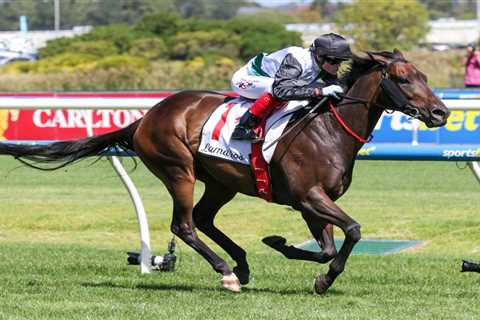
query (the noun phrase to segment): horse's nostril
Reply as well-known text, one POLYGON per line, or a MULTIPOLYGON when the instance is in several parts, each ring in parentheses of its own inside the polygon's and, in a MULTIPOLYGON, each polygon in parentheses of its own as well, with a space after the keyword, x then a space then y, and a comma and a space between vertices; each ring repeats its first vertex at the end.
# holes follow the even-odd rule
POLYGON ((437 108, 432 110, 432 114, 436 116, 442 117, 442 118, 446 116, 448 111, 447 112, 440 108, 437 108))

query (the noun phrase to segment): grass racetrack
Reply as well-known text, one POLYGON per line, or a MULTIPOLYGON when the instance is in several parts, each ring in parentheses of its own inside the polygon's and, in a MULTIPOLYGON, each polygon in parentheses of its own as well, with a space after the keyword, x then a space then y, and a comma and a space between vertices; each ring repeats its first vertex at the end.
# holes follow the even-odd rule
MULTIPOLYGON (((350 258, 345 270, 325 296, 312 296, 313 277, 327 271, 327 265, 288 260, 261 243, 261 238, 275 234, 284 236, 291 245, 312 238, 300 215, 286 207, 268 204, 262 200, 239 195, 221 211, 216 224, 247 251, 252 273, 251 282, 238 295, 220 289, 219 277, 199 255, 180 242, 177 248, 178 262, 176 272, 140 275, 137 268, 126 264, 126 252, 139 248, 138 228, 132 204, 120 181, 105 159, 89 167, 89 160, 55 172, 42 172, 24 167, 10 158, 0 156, 0 319, 314 319, 480 319, 480 273, 459 273, 462 258, 480 261, 480 186, 468 169, 461 170, 453 163, 417 162, 385 162, 359 161, 354 174, 353 185, 338 203, 361 224, 363 239, 425 240, 421 247, 386 256, 356 255, 350 258)), ((164 254, 170 235, 171 201, 163 185, 140 164, 132 176, 140 191, 148 214, 153 251, 157 254, 164 254)), ((220 255, 226 256, 218 247, 211 245, 220 255)), ((200 196, 202 187, 199 183, 196 199, 200 196)), ((130 160, 125 160, 127 168, 133 166, 130 160)), ((336 236, 344 237, 337 229, 336 236)))

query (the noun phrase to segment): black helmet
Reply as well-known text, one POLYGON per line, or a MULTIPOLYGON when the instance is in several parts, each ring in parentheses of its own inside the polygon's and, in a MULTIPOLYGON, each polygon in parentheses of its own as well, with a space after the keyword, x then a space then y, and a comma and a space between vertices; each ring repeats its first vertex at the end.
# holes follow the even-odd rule
POLYGON ((345 38, 337 34, 333 33, 324 34, 315 39, 312 44, 311 49, 317 58, 321 57, 325 57, 329 59, 340 60, 347 60, 351 58, 352 54, 349 44, 345 38))

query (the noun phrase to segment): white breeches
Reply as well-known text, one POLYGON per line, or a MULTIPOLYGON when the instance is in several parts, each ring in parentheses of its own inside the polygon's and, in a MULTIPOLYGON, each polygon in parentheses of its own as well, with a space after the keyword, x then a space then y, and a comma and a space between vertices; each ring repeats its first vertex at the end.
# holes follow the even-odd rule
POLYGON ((249 69, 245 66, 234 73, 231 81, 231 85, 234 92, 235 92, 241 96, 251 99, 257 99, 267 93, 271 93, 274 80, 273 78, 261 76, 251 75, 248 70, 249 69))

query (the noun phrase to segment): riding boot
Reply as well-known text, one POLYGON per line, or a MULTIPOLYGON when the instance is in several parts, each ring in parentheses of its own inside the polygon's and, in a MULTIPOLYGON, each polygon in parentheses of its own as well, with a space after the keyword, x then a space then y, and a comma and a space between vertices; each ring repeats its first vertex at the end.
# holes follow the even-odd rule
POLYGON ((235 140, 251 140, 255 141, 259 139, 256 133, 252 130, 259 125, 261 121, 269 115, 276 107, 280 106, 284 102, 274 97, 269 93, 267 93, 258 99, 252 106, 241 118, 239 122, 233 132, 231 138, 235 140))
POLYGON ((260 123, 261 119, 252 114, 248 109, 240 119, 232 134, 231 139, 236 140, 257 140, 258 136, 256 134, 252 129, 256 127, 260 123))

